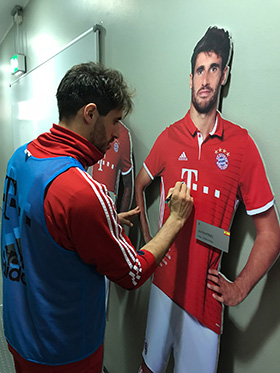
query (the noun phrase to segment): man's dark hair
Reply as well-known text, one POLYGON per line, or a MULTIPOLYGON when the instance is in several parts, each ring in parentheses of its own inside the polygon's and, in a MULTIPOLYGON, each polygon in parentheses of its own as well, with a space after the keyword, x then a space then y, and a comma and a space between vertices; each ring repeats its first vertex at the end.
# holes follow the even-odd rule
POLYGON ((124 111, 125 116, 132 110, 132 94, 129 90, 127 85, 121 73, 115 70, 106 68, 99 64, 93 62, 89 62, 73 66, 65 75, 59 84, 56 95, 60 120, 64 119, 68 120, 76 115, 80 108, 90 103, 95 103, 100 115, 105 116, 112 110, 119 109, 124 111))
POLYGON ((228 63, 230 58, 231 49, 232 45, 231 38, 228 31, 227 31, 222 28, 218 28, 215 26, 212 27, 209 27, 205 34, 197 44, 194 49, 193 54, 191 58, 191 64, 192 74, 194 74, 195 65, 198 54, 202 52, 210 52, 212 51, 222 58, 222 72, 228 63))

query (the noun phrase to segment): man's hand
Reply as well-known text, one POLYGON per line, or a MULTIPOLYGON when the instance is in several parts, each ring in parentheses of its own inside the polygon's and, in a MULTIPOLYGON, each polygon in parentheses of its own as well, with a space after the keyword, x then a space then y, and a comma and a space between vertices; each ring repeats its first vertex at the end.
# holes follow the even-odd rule
POLYGON ((193 205, 193 199, 190 195, 190 189, 184 184, 180 182, 176 182, 175 187, 169 190, 169 195, 172 194, 172 197, 168 203, 170 210, 170 215, 154 238, 147 243, 142 249, 150 251, 154 255, 157 265, 159 264, 167 252, 174 241, 177 235, 182 228, 192 211, 193 205))
POLYGON ((190 215, 192 211, 193 205, 193 199, 190 194, 190 190, 186 185, 186 184, 181 182, 177 182, 174 187, 169 190, 168 195, 168 196, 173 195, 168 203, 170 211, 170 215, 177 219, 178 220, 182 220, 183 225, 190 215))
POLYGON ((132 227, 133 225, 133 223, 131 221, 132 219, 138 215, 139 215, 140 211, 140 209, 137 205, 137 207, 131 210, 126 212, 122 212, 118 214, 119 221, 122 226, 127 225, 128 227, 132 227))
POLYGON ((207 285, 210 290, 214 291, 213 296, 216 300, 228 306, 235 306, 242 302, 244 298, 238 285, 234 282, 229 281, 226 277, 217 270, 213 269, 209 269, 207 279, 210 281, 207 285))
POLYGON ((267 272, 277 258, 280 252, 280 232, 278 219, 276 213, 275 208, 271 207, 270 209, 262 213, 254 215, 253 219, 256 227, 257 235, 253 246, 246 264, 236 279, 233 283, 229 281, 220 273, 216 270, 212 269, 208 270, 208 288, 214 291, 213 296, 217 301, 229 306, 235 306, 242 302, 258 282, 267 272))

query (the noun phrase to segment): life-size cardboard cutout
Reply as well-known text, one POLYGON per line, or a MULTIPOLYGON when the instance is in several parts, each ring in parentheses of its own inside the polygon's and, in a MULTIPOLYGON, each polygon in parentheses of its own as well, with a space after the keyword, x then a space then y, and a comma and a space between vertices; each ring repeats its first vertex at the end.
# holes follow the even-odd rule
MULTIPOLYGON (((160 212, 159 228, 163 225, 169 215, 169 208, 166 200, 169 189, 178 181, 186 183, 194 200, 194 208, 191 216, 185 224, 165 257, 155 272, 152 286, 156 287, 157 294, 162 294, 162 305, 167 298, 174 303, 173 312, 171 308, 170 314, 166 314, 168 307, 160 308, 160 302, 150 302, 143 358, 152 371, 161 371, 167 360, 172 346, 174 350, 175 363, 178 371, 185 371, 183 366, 189 362, 178 350, 183 348, 187 355, 188 350, 202 362, 202 357, 199 352, 180 345, 191 338, 183 328, 185 315, 189 315, 201 325, 217 335, 222 332, 222 304, 213 297, 213 292, 208 286, 208 270, 218 270, 222 251, 227 251, 232 219, 238 201, 242 201, 249 215, 255 215, 268 210, 273 206, 274 200, 259 153, 253 141, 246 130, 223 118, 217 110, 221 87, 227 80, 232 47, 231 37, 227 31, 214 27, 210 27, 194 49, 191 61, 190 85, 191 93, 191 106, 185 117, 166 128, 157 138, 136 179, 136 188, 137 204, 144 206, 142 195, 146 186, 158 176, 161 181, 160 212), (175 310, 178 305, 182 312, 174 321, 175 310), (160 328, 153 329, 159 319, 160 328)), ((208 341, 204 347, 201 343, 192 342, 192 347, 199 344, 202 355, 211 349, 212 361, 205 361, 205 367, 199 364, 193 372, 213 372, 216 364, 216 356, 213 352, 218 350, 218 339, 216 338, 213 346, 208 341)), ((142 214, 141 223, 145 239, 149 239, 147 222, 142 214)), ((199 338, 201 327, 194 334, 199 338)))

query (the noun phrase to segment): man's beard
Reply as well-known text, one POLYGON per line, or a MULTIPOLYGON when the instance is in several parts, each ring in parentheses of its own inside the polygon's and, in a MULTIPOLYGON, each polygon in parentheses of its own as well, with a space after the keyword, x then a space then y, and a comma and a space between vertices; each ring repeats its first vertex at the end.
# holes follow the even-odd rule
MULTIPOLYGON (((219 81, 218 85, 215 90, 211 90, 213 91, 213 95, 211 99, 206 103, 198 103, 194 94, 194 88, 192 88, 192 103, 199 114, 206 114, 210 112, 217 103, 220 91, 221 84, 222 82, 223 76, 221 76, 219 81)), ((204 87, 202 88, 207 88, 207 85, 204 87)))
POLYGON ((193 90, 192 91, 192 102, 194 106, 198 113, 202 114, 206 114, 210 112, 215 105, 216 105, 218 97, 218 91, 214 91, 214 93, 212 97, 208 102, 204 103, 199 103, 195 98, 193 90))
POLYGON ((213 108, 217 102, 218 97, 218 93, 216 92, 210 100, 206 104, 197 102, 194 95, 192 93, 192 101, 193 105, 199 114, 206 114, 210 112, 213 108))

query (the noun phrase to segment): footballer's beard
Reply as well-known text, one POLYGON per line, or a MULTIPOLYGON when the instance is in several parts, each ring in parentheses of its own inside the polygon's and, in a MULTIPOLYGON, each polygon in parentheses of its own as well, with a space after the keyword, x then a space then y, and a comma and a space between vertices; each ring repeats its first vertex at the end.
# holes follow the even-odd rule
POLYGON ((207 83, 206 85, 201 87, 197 92, 197 94, 198 94, 200 90, 206 89, 210 89, 213 93, 209 100, 202 100, 201 104, 196 98, 196 96, 194 92, 194 88, 192 88, 192 103, 197 111, 201 114, 206 114, 210 112, 213 108, 213 107, 217 107, 218 97, 219 99, 220 90, 223 78, 223 76, 221 76, 218 84, 215 89, 211 88, 207 83))
MULTIPOLYGON (((192 89, 192 103, 199 114, 206 114, 210 112, 217 104, 218 96, 219 92, 218 88, 215 90, 212 89, 213 94, 212 95, 208 100, 201 100, 201 102, 198 101, 194 92, 194 89, 192 89)), ((204 88, 203 86, 202 90, 204 88)))
POLYGON ((96 122, 93 130, 90 134, 90 138, 89 141, 104 155, 111 147, 112 142, 116 139, 112 136, 109 141, 107 138, 106 132, 104 124, 104 121, 102 117, 101 118, 99 117, 96 122))

